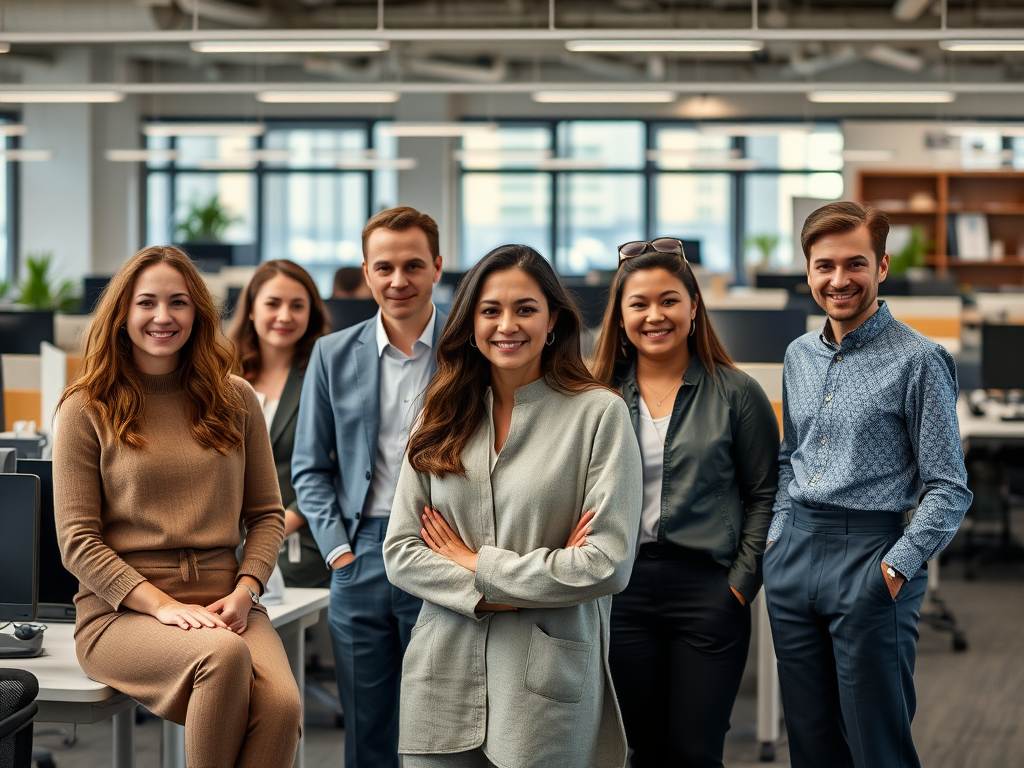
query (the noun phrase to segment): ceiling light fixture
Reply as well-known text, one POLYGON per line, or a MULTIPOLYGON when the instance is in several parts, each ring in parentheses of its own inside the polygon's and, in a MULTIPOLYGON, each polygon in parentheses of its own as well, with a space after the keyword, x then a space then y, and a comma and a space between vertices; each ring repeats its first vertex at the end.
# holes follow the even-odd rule
POLYGON ((761 51, 764 46, 764 42, 749 40, 702 40, 698 39, 684 40, 613 40, 570 40, 565 43, 566 49, 572 52, 633 53, 740 53, 761 51))
POLYGON ((188 123, 150 123, 143 126, 142 131, 144 135, 154 137, 189 136, 259 136, 264 134, 266 129, 265 125, 260 123, 188 123))
POLYGON ((946 134, 958 136, 992 132, 998 132, 1001 136, 1016 137, 1024 137, 1024 122, 1017 124, 1005 124, 987 123, 965 124, 956 124, 945 126, 942 129, 946 134))
POLYGON ((0 136, 10 137, 17 136, 23 136, 27 133, 27 129, 24 124, 12 123, 10 124, 0 124, 0 136))
POLYGON ((10 149, 6 150, 0 150, 0 160, 15 162, 42 162, 51 160, 55 157, 56 153, 52 150, 22 149, 10 149))
POLYGON ((84 90, 22 91, 0 91, 0 102, 5 103, 114 103, 124 101, 125 93, 109 90, 84 90))
POLYGON ((556 90, 538 91, 530 94, 534 102, 558 104, 567 103, 670 103, 676 101, 678 95, 672 91, 639 90, 629 91, 609 91, 587 90, 582 91, 556 90))
POLYGON ((227 40, 223 41, 195 41, 189 44, 192 50, 199 53, 366 53, 387 51, 391 44, 386 41, 364 40, 284 40, 272 41, 242 40, 236 41, 227 40))
POLYGON ((816 103, 898 103, 902 104, 937 103, 952 103, 956 98, 956 94, 950 91, 930 90, 896 91, 885 91, 824 90, 808 92, 807 96, 810 101, 816 103))
POLYGON ((5 42, 0 44, 0 54, 4 54, 10 52, 10 44, 5 42))
POLYGON ((297 91, 264 91, 257 94, 257 100, 264 103, 394 103, 400 99, 400 94, 393 91, 326 90, 308 91, 295 90, 297 91))
POLYGON ((939 42, 939 47, 943 50, 951 52, 1017 52, 1024 51, 1024 40, 943 40, 939 42))
POLYGON ((806 123, 780 123, 752 124, 702 123, 697 126, 699 133, 710 135, 741 136, 755 136, 776 135, 786 133, 809 134, 813 132, 815 125, 806 123))
POLYGON ((178 150, 158 149, 107 149, 104 156, 110 162, 141 162, 166 163, 176 161, 179 155, 178 150))
POLYGON ((484 133, 489 133, 497 130, 497 124, 493 123, 428 122, 394 122, 380 124, 379 129, 382 134, 403 137, 460 137, 473 134, 484 133))
POLYGON ((838 153, 844 162, 885 162, 895 159, 896 155, 895 150, 889 149, 844 149, 838 153))

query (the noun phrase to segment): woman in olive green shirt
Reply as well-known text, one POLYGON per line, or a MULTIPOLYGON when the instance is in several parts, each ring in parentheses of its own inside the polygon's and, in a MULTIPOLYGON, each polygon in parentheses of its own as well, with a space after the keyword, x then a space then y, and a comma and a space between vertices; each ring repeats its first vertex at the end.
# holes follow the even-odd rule
POLYGON ((622 388, 643 458, 644 494, 639 553, 627 589, 612 601, 610 662, 635 768, 721 766, 725 735, 747 657, 750 633, 749 604, 761 587, 761 562, 777 484, 778 425, 771 405, 756 381, 736 368, 711 326, 698 286, 677 239, 661 239, 622 245, 594 367, 598 380, 622 388))

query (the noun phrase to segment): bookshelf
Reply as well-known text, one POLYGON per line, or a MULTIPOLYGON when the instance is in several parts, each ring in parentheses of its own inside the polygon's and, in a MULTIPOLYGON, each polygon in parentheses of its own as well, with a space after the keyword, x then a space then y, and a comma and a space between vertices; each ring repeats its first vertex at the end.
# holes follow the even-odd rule
POLYGON ((935 268, 940 278, 952 274, 960 284, 982 287, 995 287, 1002 284, 1024 284, 1024 171, 945 171, 865 169, 857 173, 857 199, 875 206, 887 214, 893 224, 922 226, 928 239, 935 243, 935 251, 926 257, 927 263, 935 268), (989 242, 998 241, 1003 244, 1003 257, 964 258, 957 255, 956 237, 951 237, 950 224, 955 228, 959 217, 977 215, 974 220, 987 224, 989 242))

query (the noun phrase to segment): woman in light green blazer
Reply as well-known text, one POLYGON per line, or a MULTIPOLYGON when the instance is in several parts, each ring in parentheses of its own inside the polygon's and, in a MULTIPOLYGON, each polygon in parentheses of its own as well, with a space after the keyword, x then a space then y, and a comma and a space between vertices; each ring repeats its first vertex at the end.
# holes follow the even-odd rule
POLYGON ((498 765, 508 768, 619 768, 627 762, 625 736, 608 669, 610 596, 624 589, 633 563, 642 502, 642 468, 627 409, 619 394, 594 381, 581 359, 579 314, 546 260, 530 247, 501 246, 483 258, 462 280, 437 350, 438 370, 427 390, 420 428, 410 439, 383 549, 390 581, 425 601, 403 663, 399 747, 406 768, 457 768, 498 765))

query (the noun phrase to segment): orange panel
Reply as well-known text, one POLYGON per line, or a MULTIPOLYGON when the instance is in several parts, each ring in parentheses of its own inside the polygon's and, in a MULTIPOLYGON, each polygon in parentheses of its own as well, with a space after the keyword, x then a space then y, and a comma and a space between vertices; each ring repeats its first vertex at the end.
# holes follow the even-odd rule
POLYGON ((959 338, 961 334, 961 320, 957 318, 923 317, 899 317, 902 322, 926 336, 931 337, 959 338))
POLYGON ((26 420, 33 420, 39 425, 41 418, 41 395, 40 391, 22 390, 4 390, 5 420, 4 431, 11 430, 15 421, 26 420))
POLYGON ((780 434, 780 439, 781 439, 783 428, 783 405, 782 401, 772 401, 771 403, 774 409, 777 418, 780 434))
POLYGON ((66 382, 72 382, 77 374, 78 369, 81 362, 81 355, 68 355, 66 358, 66 382))

